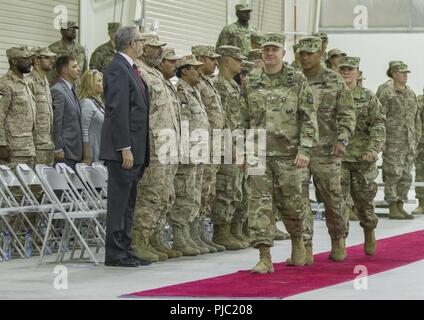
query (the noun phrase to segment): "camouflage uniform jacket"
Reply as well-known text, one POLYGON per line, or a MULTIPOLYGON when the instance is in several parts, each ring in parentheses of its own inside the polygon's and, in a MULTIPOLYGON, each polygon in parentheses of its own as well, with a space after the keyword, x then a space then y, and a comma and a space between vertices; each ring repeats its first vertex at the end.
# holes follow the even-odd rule
POLYGON ((402 145, 404 146, 414 153, 421 137, 422 127, 420 113, 420 108, 415 94, 408 86, 404 89, 397 89, 392 85, 387 85, 380 93, 378 97, 386 114, 386 145, 402 145))
POLYGON ((220 94, 216 89, 210 78, 202 74, 200 76, 200 82, 197 87, 201 95, 202 100, 206 108, 211 129, 224 129, 224 112, 220 94))
POLYGON ((290 66, 297 71, 302 71, 302 67, 301 64, 295 61, 294 60, 290 66))
POLYGON ((91 57, 89 65, 90 65, 90 69, 95 69, 103 73, 114 58, 117 52, 112 42, 110 41, 98 47, 94 52, 91 57))
POLYGON ((325 68, 321 68, 318 74, 308 79, 308 82, 312 90, 317 107, 317 115, 319 131, 319 143, 313 148, 313 156, 330 156, 334 147, 338 141, 349 140, 355 129, 356 121, 355 110, 352 95, 341 76, 330 69, 325 68))
POLYGON ((352 92, 356 114, 356 127, 355 132, 351 138, 350 142, 343 160, 349 162, 358 162, 362 160, 363 155, 367 152, 373 153, 375 159, 377 160, 380 151, 385 141, 385 116, 380 102, 374 93, 371 91, 362 87, 356 87, 352 92))
POLYGON ((273 75, 267 75, 264 70, 258 69, 251 72, 248 80, 244 85, 243 92, 246 103, 246 109, 241 111, 244 123, 243 127, 247 129, 266 129, 267 133, 267 156, 294 157, 298 154, 302 154, 310 157, 312 149, 318 139, 317 135, 318 131, 317 126, 316 110, 312 92, 305 77, 300 73, 285 65, 280 73, 273 75))
MULTIPOLYGON (((165 84, 172 101, 172 116, 174 120, 173 121, 177 124, 176 128, 177 132, 176 131, 177 137, 177 145, 180 146, 181 142, 181 114, 180 110, 181 108, 181 104, 178 97, 177 91, 175 87, 170 80, 165 80, 165 84)), ((178 159, 181 160, 181 158, 178 159)), ((180 151, 179 154, 180 156, 180 151)))
POLYGON ((26 79, 35 97, 36 103, 36 129, 34 137, 35 146, 37 150, 53 150, 53 145, 52 135, 53 133, 53 111, 52 98, 47 77, 42 77, 37 71, 33 69, 26 79))
POLYGON ((33 135, 35 130, 35 98, 28 85, 27 81, 16 76, 14 72, 9 70, 6 75, 0 78, 0 146, 6 146, 10 152, 12 157, 35 157, 35 148, 33 135))
POLYGON ((234 23, 224 27, 219 36, 216 47, 217 48, 224 45, 229 45, 234 46, 240 48, 243 55, 248 56, 250 51, 252 50, 251 35, 256 32, 249 26, 242 26, 238 21, 234 23))

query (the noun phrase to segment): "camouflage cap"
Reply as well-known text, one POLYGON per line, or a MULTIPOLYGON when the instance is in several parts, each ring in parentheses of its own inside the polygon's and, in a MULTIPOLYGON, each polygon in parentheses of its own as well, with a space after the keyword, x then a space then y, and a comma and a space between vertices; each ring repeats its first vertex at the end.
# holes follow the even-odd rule
POLYGON ((177 68, 188 65, 193 66, 202 66, 203 64, 198 61, 194 55, 189 55, 179 58, 177 61, 177 68))
POLYGON ((141 34, 141 38, 145 40, 145 41, 144 45, 148 46, 157 47, 162 47, 167 45, 167 43, 160 41, 159 36, 155 33, 151 32, 153 33, 145 33, 141 34))
POLYGON ((62 30, 75 29, 79 29, 79 26, 77 22, 73 21, 69 21, 63 20, 62 22, 61 20, 60 26, 62 30))
POLYGON ((244 72, 248 72, 248 73, 254 70, 255 68, 255 63, 248 61, 243 61, 242 67, 241 71, 244 72))
POLYGON ((230 57, 239 60, 243 60, 247 59, 247 57, 241 54, 241 49, 237 47, 233 46, 229 46, 225 45, 226 46, 221 46, 217 49, 217 53, 221 55, 222 56, 230 57))
POLYGON ((393 63, 390 68, 390 72, 398 71, 399 72, 405 72, 409 73, 412 71, 408 70, 408 65, 401 61, 396 62, 398 63, 393 63))
POLYGON ((339 68, 346 67, 355 68, 359 68, 360 62, 360 58, 358 57, 354 57, 344 56, 343 58, 342 56, 341 62, 338 67, 339 68))
POLYGON ((328 37, 327 33, 323 32, 315 32, 317 33, 313 33, 312 36, 317 37, 319 37, 323 42, 328 41, 328 37))
POLYGON ((267 46, 276 46, 282 48, 284 48, 285 42, 285 36, 281 33, 266 33, 265 36, 264 41, 262 45, 262 49, 263 48, 267 46))
POLYGON ((175 51, 173 48, 165 48, 163 51, 162 57, 162 61, 164 59, 174 61, 178 60, 179 58, 176 56, 175 51))
POLYGON ((265 39, 265 35, 261 33, 258 32, 254 32, 251 36, 251 41, 254 43, 261 45, 264 43, 265 39))
POLYGON ((322 42, 321 38, 317 37, 308 37, 300 40, 298 46, 299 46, 297 51, 300 52, 305 52, 316 53, 321 51, 322 47, 322 42))
POLYGON ((347 54, 343 52, 339 49, 333 49, 328 52, 328 59, 330 59, 335 56, 337 55, 345 57, 347 56, 347 54))
POLYGON ((248 57, 248 61, 261 60, 262 60, 262 50, 260 49, 254 49, 250 51, 249 52, 248 57))
POLYGON ((211 58, 218 58, 221 56, 215 52, 215 48, 212 46, 199 45, 197 46, 192 47, 192 54, 198 57, 201 56, 205 56, 211 58))
POLYGON ((108 23, 108 31, 111 32, 117 32, 122 26, 122 24, 118 22, 112 22, 108 23))
POLYGON ((293 52, 296 53, 297 53, 299 46, 299 44, 294 44, 293 47, 293 52))
POLYGON ((387 71, 386 70, 386 75, 389 77, 391 77, 391 71, 393 70, 391 70, 394 65, 402 63, 402 61, 398 60, 393 60, 395 61, 390 61, 389 63, 389 67, 387 71))
POLYGON ((50 51, 48 47, 43 48, 39 47, 35 47, 30 51, 33 52, 35 55, 35 57, 55 57, 58 55, 53 52, 50 51))
POLYGON ((237 4, 235 8, 236 12, 242 11, 240 12, 247 11, 253 11, 252 7, 251 9, 247 4, 238 4, 238 6, 237 4))
POLYGON ((21 47, 13 47, 6 50, 6 54, 8 59, 9 60, 13 58, 30 58, 35 57, 35 53, 30 51, 27 47, 23 46, 21 47))

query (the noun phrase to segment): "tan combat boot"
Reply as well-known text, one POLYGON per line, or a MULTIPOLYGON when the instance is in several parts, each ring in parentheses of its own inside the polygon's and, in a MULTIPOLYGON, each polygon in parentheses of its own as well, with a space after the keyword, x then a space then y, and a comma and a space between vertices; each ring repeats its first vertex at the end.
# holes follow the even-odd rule
POLYGON ((243 227, 243 224, 241 223, 232 223, 230 229, 230 231, 234 238, 235 238, 245 246, 247 246, 246 248, 250 246, 251 239, 246 237, 243 233, 242 231, 243 227))
POLYGON ((190 234, 191 238, 198 246, 199 247, 207 249, 209 251, 206 253, 216 253, 217 251, 218 250, 214 247, 207 245, 209 244, 204 243, 200 237, 200 230, 199 219, 197 219, 192 223, 190 225, 190 234))
POLYGON ((165 244, 159 231, 156 231, 150 239, 150 243, 153 248, 158 252, 164 253, 165 254, 170 258, 176 258, 181 257, 183 256, 182 252, 173 250, 166 244, 165 244))
POLYGON ((243 232, 244 236, 250 239, 251 239, 250 230, 248 220, 247 220, 243 222, 243 232))
POLYGON ((332 248, 330 256, 330 259, 336 262, 340 262, 345 260, 347 255, 345 243, 345 239, 342 238, 337 240, 332 239, 331 242, 332 248))
POLYGON ((201 254, 205 254, 209 253, 209 250, 205 247, 203 247, 196 243, 192 238, 191 233, 190 235, 191 227, 191 223, 190 225, 184 226, 183 229, 183 234, 185 241, 190 247, 194 248, 199 251, 200 251, 201 254))
POLYGON ((244 246, 235 238, 234 238, 230 232, 230 225, 228 224, 223 224, 219 225, 215 225, 214 228, 213 242, 226 248, 226 250, 237 250, 244 249, 244 246))
POLYGON ((177 225, 173 225, 172 227, 173 233, 173 246, 172 248, 173 250, 182 252, 184 256, 196 256, 200 255, 200 251, 188 245, 185 240, 182 227, 177 225))
POLYGON ((364 251, 366 255, 370 256, 374 256, 376 251, 376 245, 375 230, 365 229, 364 230, 364 236, 365 240, 364 245, 364 251))
POLYGON ((298 238, 294 238, 291 240, 292 248, 291 258, 287 260, 288 265, 291 266, 305 266, 306 264, 306 252, 304 242, 302 237, 298 238))
POLYGON ((418 207, 411 213, 415 215, 424 214, 424 199, 419 199, 419 203, 418 207))
POLYGON ((404 215, 400 212, 399 211, 398 207, 396 202, 393 202, 389 204, 389 219, 402 220, 406 219, 404 215))
POLYGON ((402 200, 400 200, 397 202, 397 206, 399 211, 405 218, 406 219, 414 219, 415 217, 411 214, 410 214, 405 210, 404 209, 404 204, 402 200))
POLYGON ((313 248, 312 244, 306 244, 305 246, 305 250, 306 256, 305 265, 310 266, 312 266, 314 263, 313 248))
POLYGON ((215 248, 217 252, 222 252, 226 250, 225 247, 215 243, 214 242, 209 240, 206 233, 206 229, 204 228, 200 228, 200 237, 203 242, 209 246, 213 247, 215 248))
POLYGON ((149 230, 142 229, 140 230, 134 230, 133 233, 133 245, 136 255, 143 260, 145 260, 153 262, 158 262, 160 261, 160 257, 150 250, 149 238, 150 238, 149 230))
POLYGON ((260 254, 260 260, 256 266, 251 270, 251 273, 258 274, 263 274, 274 273, 274 270, 270 251, 270 247, 263 245, 262 245, 258 247, 260 254))

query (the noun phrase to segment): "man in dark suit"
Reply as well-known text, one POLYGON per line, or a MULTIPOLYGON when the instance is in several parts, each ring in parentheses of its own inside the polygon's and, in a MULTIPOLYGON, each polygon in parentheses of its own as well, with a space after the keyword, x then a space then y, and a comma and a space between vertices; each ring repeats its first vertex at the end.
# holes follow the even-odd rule
POLYGON ((74 169, 76 164, 82 161, 83 143, 81 125, 81 107, 76 92, 75 83, 80 76, 81 69, 75 57, 71 56, 61 56, 56 63, 56 68, 59 78, 51 90, 54 111, 53 122, 53 135, 55 147, 55 163, 63 162, 74 169))
POLYGON ((106 266, 133 267, 151 264, 147 261, 144 261, 136 256, 131 246, 132 240, 131 236, 135 204, 137 193, 137 185, 150 161, 149 146, 149 107, 148 90, 134 62, 143 53, 143 41, 137 27, 124 27, 118 30, 115 40, 118 53, 106 70, 104 77, 104 83, 106 106, 105 118, 102 132, 100 158, 106 162, 109 174, 108 187, 108 201, 106 235, 106 266))

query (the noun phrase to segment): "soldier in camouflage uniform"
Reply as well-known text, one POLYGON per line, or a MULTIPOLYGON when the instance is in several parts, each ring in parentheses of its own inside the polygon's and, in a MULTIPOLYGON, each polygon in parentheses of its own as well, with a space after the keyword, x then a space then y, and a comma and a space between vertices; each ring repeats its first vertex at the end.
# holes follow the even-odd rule
MULTIPOLYGON (((225 149, 222 155, 221 165, 217 174, 216 193, 216 198, 212 210, 212 220, 214 227, 213 241, 223 246, 228 250, 237 250, 249 247, 250 239, 242 234, 242 229, 243 223, 247 218, 247 211, 236 213, 236 208, 242 200, 242 183, 243 175, 238 165, 234 163, 230 164, 225 163, 225 156, 228 150, 225 149)), ((215 82, 215 86, 221 96, 224 110, 225 128, 232 132, 240 127, 240 111, 244 102, 241 96, 241 87, 235 82, 234 77, 240 73, 245 56, 241 55, 241 50, 233 46, 222 46, 216 51, 222 56, 220 59, 220 73, 215 82)), ((231 150, 233 158, 235 160, 235 147, 231 150)))
POLYGON ((248 5, 240 4, 236 6, 236 14, 238 18, 237 22, 227 26, 225 26, 219 36, 216 46, 218 49, 220 46, 227 45, 235 46, 240 48, 243 55, 248 56, 250 50, 252 50, 252 35, 256 33, 249 24, 251 17, 251 11, 253 11, 248 5))
POLYGON ((328 57, 326 60, 326 64, 327 68, 331 69, 336 72, 339 72, 339 68, 338 67, 342 58, 347 56, 346 53, 343 52, 339 49, 333 49, 328 52, 328 57))
POLYGON ((328 55, 327 53, 327 49, 329 42, 328 36, 327 33, 323 32, 315 32, 317 33, 313 33, 312 36, 320 38, 322 42, 322 45, 320 53, 321 57, 321 61, 323 65, 327 65, 325 63, 327 59, 328 55))
POLYGON ((52 137, 53 131, 53 111, 52 98, 47 77, 47 73, 53 69, 56 55, 47 48, 35 48, 34 52, 36 56, 34 60, 33 69, 26 79, 36 99, 36 129, 34 139, 36 151, 36 164, 44 164, 50 166, 54 164, 53 141, 52 137))
MULTIPOLYGON (((69 21, 61 24, 61 31, 62 39, 52 44, 48 47, 50 51, 56 54, 58 58, 71 55, 75 57, 78 63, 81 68, 81 74, 83 74, 88 68, 86 53, 85 48, 83 47, 76 41, 77 37, 77 30, 79 30, 79 27, 77 23, 72 21, 69 21)), ((57 73, 54 68, 47 76, 49 80, 51 86, 56 82, 57 78, 57 73)))
MULTIPOLYGON (((220 55, 216 53, 214 46, 206 46, 200 45, 192 48, 192 52, 196 59, 203 64, 199 69, 200 75, 200 81, 197 87, 200 93, 204 105, 205 105, 211 130, 222 130, 224 126, 224 112, 219 92, 215 89, 212 76, 215 73, 220 55)), ((199 224, 203 226, 206 218, 210 218, 210 213, 211 207, 216 195, 216 176, 219 169, 219 164, 212 163, 205 166, 203 176, 202 199, 199 221, 195 220, 190 227, 193 239, 198 239, 200 235, 198 234, 199 224)), ((204 242, 200 239, 200 244, 207 247, 211 253, 215 253, 218 249, 211 243, 209 244, 204 242)), ((211 151, 216 152, 221 149, 220 141, 216 141, 216 144, 213 144, 211 151)), ((200 179, 198 175, 197 182, 200 179)))
POLYGON ((113 22, 108 24, 108 33, 111 40, 107 42, 98 47, 94 52, 91 57, 89 65, 91 70, 95 69, 102 73, 106 70, 107 66, 111 63, 117 52, 115 45, 115 35, 116 33, 122 25, 119 23, 113 22))
POLYGON ((259 32, 255 32, 251 34, 251 40, 252 50, 258 49, 260 50, 262 49, 262 45, 264 42, 265 38, 263 34, 259 32))
MULTIPOLYGON (((424 182, 424 135, 422 135, 419 144, 417 148, 417 156, 415 160, 415 174, 416 172, 415 181, 418 182, 424 182)), ((418 199, 419 203, 418 207, 411 213, 416 214, 424 214, 424 187, 415 187, 416 198, 418 199)), ((421 121, 424 121, 424 95, 419 95, 417 98, 420 107, 420 111, 421 121)))
POLYGON ((36 126, 35 118, 36 114, 36 107, 35 98, 24 75, 30 72, 34 53, 28 51, 26 47, 14 48, 7 49, 6 52, 10 67, 9 71, 4 76, 0 78, 0 164, 8 166, 13 169, 20 164, 27 164, 34 167, 36 154, 35 149, 34 137, 36 126))
POLYGON ((296 43, 293 47, 294 59, 294 60, 290 66, 296 70, 297 71, 302 71, 302 67, 300 61, 300 56, 298 50, 297 52, 298 46, 296 43))
POLYGON ((421 137, 422 127, 420 113, 420 107, 414 92, 406 85, 409 71, 407 65, 402 62, 392 63, 388 73, 393 81, 393 85, 387 84, 380 92, 378 97, 386 114, 386 142, 383 151, 383 178, 385 185, 385 199, 389 204, 389 218, 394 219, 412 219, 415 217, 404 210, 403 205, 408 199, 408 194, 412 181, 412 176, 411 172, 416 153, 417 147, 421 137))
POLYGON ((388 80, 378 87, 377 94, 378 98, 384 89, 393 85, 393 79, 391 79, 390 72, 391 69, 394 64, 397 64, 403 62, 401 61, 396 60, 394 61, 390 61, 389 63, 389 67, 386 73, 386 74, 389 78, 388 80))
MULTIPOLYGON (((261 274, 274 272, 271 259, 270 249, 273 245, 275 229, 275 221, 274 208, 278 210, 291 237, 292 245, 291 265, 305 265, 306 254, 302 234, 302 222, 303 208, 301 187, 301 173, 300 169, 308 166, 313 146, 317 141, 317 123, 316 112, 312 92, 305 77, 300 73, 283 63, 285 37, 281 34, 269 32, 263 45, 263 58, 265 65, 264 69, 259 69, 252 72, 244 86, 243 93, 246 100, 246 109, 242 111, 243 121, 245 129, 266 130, 266 164, 259 164, 266 170, 264 175, 249 175, 247 179, 249 224, 253 239, 253 247, 260 250, 260 262, 250 271, 261 274)), ((247 175, 253 163, 247 154, 247 175)))
MULTIPOLYGON (((161 42, 154 34, 143 34, 145 41, 143 55, 136 60, 135 62, 139 69, 144 80, 149 88, 150 102, 150 148, 151 160, 149 168, 147 168, 144 178, 140 181, 138 190, 134 216, 134 225, 133 229, 134 239, 134 245, 138 255, 142 259, 154 262, 167 260, 168 258, 177 256, 177 254, 160 241, 160 235, 155 234, 158 222, 167 204, 168 199, 164 198, 164 189, 166 189, 166 177, 169 163, 164 163, 166 155, 162 153, 162 148, 164 144, 161 139, 162 130, 173 130, 176 132, 177 123, 173 117, 173 110, 172 101, 165 84, 164 76, 155 68, 159 65, 162 59, 163 47, 167 43, 161 42), (153 239, 156 246, 150 245, 153 239)), ((178 163, 178 159, 172 164, 175 165, 178 163)))
MULTIPOLYGON (((360 225, 364 230, 364 250, 367 255, 374 255, 376 250, 375 229, 378 223, 378 219, 374 211, 374 200, 377 194, 377 185, 375 181, 378 175, 377 162, 378 156, 385 141, 385 115, 383 112, 382 107, 376 95, 369 90, 357 85, 357 78, 359 74, 359 68, 360 58, 352 57, 343 57, 340 62, 339 67, 339 72, 345 80, 352 93, 355 105, 356 119, 356 128, 349 145, 343 158, 342 167, 342 189, 345 200, 350 193, 360 221, 360 225)), ((346 224, 349 225, 349 216, 345 215, 346 224)))
POLYGON ((197 61, 194 55, 181 57, 177 62, 177 76, 180 80, 177 84, 177 91, 178 97, 181 103, 181 115, 182 129, 181 133, 182 149, 182 160, 175 179, 176 200, 170 216, 173 230, 173 248, 184 253, 185 256, 193 256, 209 252, 209 248, 201 246, 192 239, 190 232, 190 226, 199 216, 203 179, 204 165, 209 162, 210 158, 209 145, 209 136, 205 139, 195 139, 194 133, 210 134, 210 128, 205 105, 203 104, 200 93, 197 88, 200 80, 200 76, 198 68, 204 64, 197 61), (204 152, 209 151, 206 155, 202 154, 203 157, 197 157, 196 149, 200 149, 204 152))
POLYGON ((330 257, 334 261, 343 261, 346 257, 346 251, 344 239, 347 230, 344 217, 345 207, 341 187, 341 159, 344 154, 350 138, 354 131, 356 119, 353 98, 342 77, 333 71, 324 67, 320 61, 321 39, 317 37, 310 37, 300 40, 298 50, 300 54, 303 71, 307 78, 313 92, 317 108, 317 114, 319 130, 319 144, 314 147, 309 168, 309 172, 305 172, 303 189, 304 193, 304 201, 307 213, 305 221, 305 237, 308 256, 308 265, 313 263, 312 247, 313 227, 313 219, 308 197, 310 176, 312 174, 318 191, 321 196, 325 207, 326 217, 326 222, 331 238, 332 248, 330 257))

